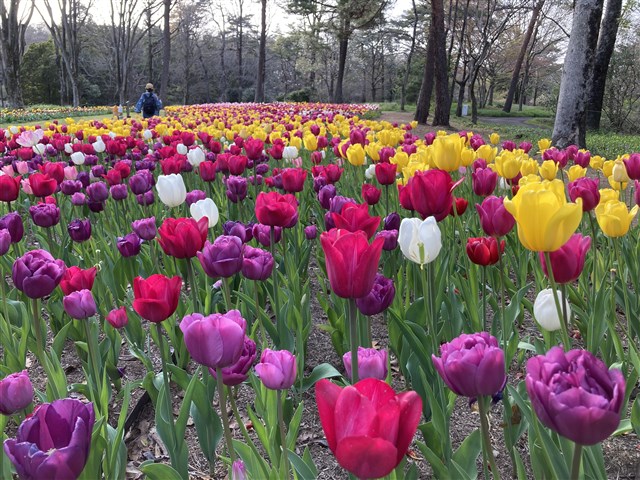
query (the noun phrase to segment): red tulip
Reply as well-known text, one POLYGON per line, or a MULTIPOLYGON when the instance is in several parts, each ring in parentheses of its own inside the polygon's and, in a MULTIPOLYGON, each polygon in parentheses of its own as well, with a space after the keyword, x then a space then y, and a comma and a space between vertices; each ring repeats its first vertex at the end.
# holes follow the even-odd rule
POLYGON ((248 159, 253 160, 258 160, 262 155, 264 144, 262 140, 258 139, 248 138, 244 143, 245 152, 248 159))
POLYGON ((380 199, 381 194, 381 190, 371 184, 363 183, 361 191, 362 197, 365 202, 369 205, 374 205, 378 203, 380 199))
POLYGON ((371 245, 367 239, 367 234, 363 231, 350 232, 347 230, 334 228, 322 234, 320 238, 325 257, 327 273, 333 292, 343 298, 360 298, 368 295, 373 286, 384 241, 381 237, 376 238, 371 245))
POLYGON ((33 193, 37 197, 45 197, 50 195, 54 193, 56 189, 58 184, 56 180, 47 174, 39 173, 34 173, 28 177, 29 184, 33 193))
POLYGON ((79 291, 84 289, 91 290, 93 286, 97 271, 96 267, 92 267, 88 269, 84 270, 76 266, 73 266, 66 269, 64 274, 60 282, 60 286, 65 296, 71 294, 72 292, 79 291))
POLYGON ((261 192, 257 197, 255 209, 258 222, 262 224, 270 226, 287 227, 292 224, 297 216, 297 201, 294 195, 288 194, 283 195, 277 192, 268 192, 270 193, 261 192))
POLYGON ((0 201, 6 202, 10 202, 14 201, 18 198, 20 190, 20 184, 21 178, 20 176, 14 177, 7 175, 0 175, 0 201))
POLYGON ((331 213, 336 228, 347 230, 351 232, 364 231, 369 239, 374 235, 380 223, 380 217, 371 217, 368 212, 368 204, 357 204, 349 202, 343 206, 340 213, 331 213))
POLYGON ((247 157, 243 155, 233 155, 228 158, 229 172, 233 175, 242 175, 246 168, 248 163, 247 157))
POLYGON ((48 162, 40 166, 40 172, 46 174, 50 177, 55 179, 57 183, 61 183, 65 179, 64 172, 64 168, 66 164, 62 162, 48 162))
POLYGON ((158 231, 159 236, 158 241, 166 254, 178 258, 190 258, 195 257, 198 251, 202 250, 207 237, 208 229, 208 217, 203 217, 197 222, 192 218, 166 218, 158 231))
POLYGON ((210 182, 216 179, 216 169, 217 165, 215 162, 205 161, 199 164, 199 173, 201 177, 205 182, 210 182))
POLYGON ((370 378, 361 381, 352 386, 341 388, 324 378, 316 383, 316 399, 321 423, 329 446, 341 466, 359 478, 377 478, 386 476, 401 462, 412 440, 421 417, 422 401, 419 395, 413 391, 396 394, 390 386, 381 380, 370 378))
POLYGON ((464 214, 468 206, 468 202, 466 199, 459 197, 454 197, 454 201, 451 206, 450 213, 448 213, 452 216, 460 216, 464 214), (455 212, 453 211, 455 207, 455 212))
POLYGON ((154 274, 148 278, 136 277, 133 284, 134 294, 133 308, 141 317, 154 323, 159 323, 167 319, 175 312, 178 304, 182 282, 181 278, 177 276, 170 278, 160 274, 154 274))
POLYGON ((377 181, 382 185, 389 185, 394 184, 396 180, 397 166, 396 164, 386 163, 382 162, 376 164, 375 169, 375 173, 377 181))
POLYGON ((467 253, 472 262, 478 265, 485 266, 491 265, 497 263, 502 252, 504 251, 505 242, 503 239, 499 244, 495 237, 482 237, 480 238, 468 238, 466 248, 467 253))
POLYGON ((452 191, 454 187, 450 174, 445 171, 435 169, 422 172, 417 172, 409 181, 406 187, 409 191, 412 206, 420 215, 424 219, 430 216, 434 216, 437 221, 441 221, 448 216, 453 202, 452 191))
POLYGON ((307 171, 301 168, 287 168, 282 170, 281 174, 282 180, 282 186, 285 191, 289 193, 293 193, 300 192, 304 189, 304 184, 307 175, 307 171))
POLYGON ((398 185, 399 202, 402 207, 407 210, 413 211, 414 209, 411 198, 410 192, 410 188, 405 185, 398 185))

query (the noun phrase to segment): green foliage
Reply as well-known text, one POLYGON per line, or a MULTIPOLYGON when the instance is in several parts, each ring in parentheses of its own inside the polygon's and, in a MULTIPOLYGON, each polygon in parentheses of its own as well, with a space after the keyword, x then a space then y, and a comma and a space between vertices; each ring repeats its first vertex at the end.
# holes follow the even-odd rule
POLYGON ((303 89, 292 91, 284 98, 288 101, 297 102, 307 102, 311 101, 312 93, 311 88, 301 88, 303 89))
POLYGON ((21 73, 23 89, 23 96, 25 104, 47 103, 54 104, 60 102, 60 86, 54 45, 52 39, 45 42, 34 43, 29 46, 24 56, 21 66, 21 73))

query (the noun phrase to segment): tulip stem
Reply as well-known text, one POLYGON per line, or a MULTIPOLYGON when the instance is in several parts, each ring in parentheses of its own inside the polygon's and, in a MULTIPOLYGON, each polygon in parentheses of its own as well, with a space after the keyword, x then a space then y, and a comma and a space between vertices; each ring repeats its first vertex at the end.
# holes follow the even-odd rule
POLYGON ((193 309, 194 313, 198 311, 198 295, 197 288, 195 280, 195 275, 193 267, 191 261, 188 257, 186 260, 187 266, 187 272, 189 280, 190 287, 193 305, 193 309))
POLYGON ((482 280, 482 314, 483 322, 482 331, 486 331, 487 326, 486 311, 486 299, 487 295, 486 280, 486 267, 481 267, 482 276, 481 274, 482 280))
POLYGON ((351 358, 351 376, 352 384, 358 383, 358 357, 357 353, 358 345, 357 310, 355 299, 350 298, 348 301, 348 317, 350 332, 351 358))
MULTIPOLYGON (((627 282, 625 277, 622 273, 622 262, 619 245, 617 239, 613 238, 612 241, 616 258, 617 266, 617 274, 621 281, 622 285, 622 290, 625 310, 624 310, 626 322, 626 328, 627 340, 631 345, 632 341, 632 332, 630 328, 630 321, 629 317, 631 310, 630 310, 628 294, 628 287, 627 282)), ((614 304, 614 318, 615 316, 615 302, 614 304)), ((615 292, 615 284, 613 288, 615 292)))
MULTIPOLYGON (((240 415, 235 398, 234 392, 231 387, 227 387, 229 395, 229 399, 232 410, 238 424, 243 437, 244 437, 246 443, 257 456, 260 455, 255 445, 251 439, 246 428, 244 423, 240 415)), ((234 387, 234 391, 235 389, 238 387, 234 387)))
POLYGON ((273 299, 274 305, 271 306, 274 307, 274 316, 276 324, 278 335, 278 342, 281 343, 284 338, 280 338, 281 330, 281 326, 279 320, 279 314, 280 310, 279 299, 278 272, 278 264, 276 259, 275 232, 275 227, 271 225, 270 230, 270 247, 271 253, 275 263, 275 267, 273 273, 273 299))
MULTIPOLYGON (((508 352, 508 343, 510 339, 511 335, 511 330, 507 331, 509 325, 506 318, 505 309, 505 292, 504 269, 503 264, 502 255, 500 251, 500 241, 496 239, 498 246, 498 253, 499 261, 498 265, 501 290, 500 307, 501 312, 502 332, 503 348, 505 352, 508 352)), ((505 367, 508 373, 509 364, 505 362, 505 367)))
POLYGON ((286 391, 280 390, 276 390, 277 400, 277 412, 281 441, 282 452, 284 465, 284 470, 286 473, 286 478, 289 478, 289 472, 288 453, 287 449, 283 410, 284 395, 286 395, 286 391))
POLYGON ((481 395, 478 399, 480 418, 483 449, 485 455, 488 459, 490 468, 494 479, 500 480, 500 474, 496 464, 491 443, 488 419, 488 414, 490 403, 490 397, 481 395))
POLYGON ((253 280, 254 288, 254 297, 256 313, 256 317, 258 321, 260 331, 261 341, 262 341, 261 348, 266 348, 267 344, 267 341, 263 322, 263 318, 259 302, 259 285, 257 280, 253 280))
POLYGON ((225 300, 225 303, 227 311, 231 310, 233 308, 232 304, 230 288, 229 283, 232 280, 229 278, 223 278, 221 279, 222 285, 222 289, 225 300))
MULTIPOLYGON (((557 314, 560 321, 562 337, 564 345, 564 349, 567 350, 571 348, 571 341, 568 332, 567 320, 563 313, 558 296, 557 285, 554 278, 553 270, 549 252, 544 252, 545 262, 547 266, 548 277, 551 284, 552 291, 557 314)), ((566 303, 566 298, 563 297, 562 302, 566 303)))
POLYGON ((99 373, 99 369, 98 362, 95 355, 96 353, 94 341, 91 334, 91 317, 81 322, 84 324, 88 353, 87 363, 90 364, 90 370, 93 377, 94 387, 95 389, 93 393, 96 396, 92 399, 97 406, 102 415, 106 415, 102 408, 106 407, 100 403, 100 388, 102 383, 101 380, 101 376, 99 373))
POLYGON ((216 367, 216 378, 218 394, 225 439, 230 460, 229 471, 231 466, 236 459, 235 452, 233 448, 232 439, 227 410, 227 404, 222 372, 220 367, 216 367))
POLYGON ((581 444, 575 443, 572 463, 571 474, 571 480, 579 480, 580 469, 582 456, 582 448, 583 448, 581 444))

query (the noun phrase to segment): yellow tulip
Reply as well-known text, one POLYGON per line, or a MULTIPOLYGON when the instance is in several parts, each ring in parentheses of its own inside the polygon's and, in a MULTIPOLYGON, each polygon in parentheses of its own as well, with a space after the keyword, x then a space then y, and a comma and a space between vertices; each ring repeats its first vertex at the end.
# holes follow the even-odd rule
POLYGON ((302 145, 302 139, 299 137, 295 136, 291 136, 287 145, 294 146, 299 150, 301 149, 302 145))
POLYGON ((476 149, 475 154, 476 158, 480 159, 484 159, 488 163, 494 162, 497 152, 497 148, 491 146, 486 144, 485 144, 476 149))
POLYGON ((464 140, 456 133, 446 136, 436 137, 431 147, 433 160, 437 168, 450 172, 457 170, 461 164, 461 153, 464 140))
POLYGON ((530 176, 528 175, 533 175, 537 176, 539 166, 536 160, 531 158, 527 158, 529 159, 523 160, 520 168, 520 172, 523 177, 530 176))
POLYGON ((629 212, 625 203, 617 200, 612 200, 605 203, 599 203, 595 210, 597 221, 601 229, 606 236, 614 238, 624 236, 629 230, 631 223, 638 212, 638 205, 634 206, 629 212))
POLYGON ((418 122, 414 120, 415 121, 411 121, 410 124, 411 128, 414 129, 417 127, 418 123, 418 122))
POLYGON ((500 140, 500 135, 496 133, 492 133, 490 136, 490 140, 491 144, 495 145, 499 144, 500 140))
POLYGON ((365 161, 365 152, 361 144, 351 144, 347 149, 347 159, 352 165, 356 166, 360 166, 364 165, 365 161))
POLYGON ((376 142, 371 142, 365 146, 365 150, 368 157, 372 159, 373 162, 378 162, 380 159, 379 152, 381 148, 380 144, 376 142))
POLYGON ((621 183, 630 181, 625 165, 621 159, 617 159, 614 164, 612 171, 612 175, 615 182, 621 183))
POLYGON ((542 178, 539 176, 535 174, 529 174, 521 177, 518 183, 520 187, 521 187, 528 184, 534 183, 538 183, 542 182, 542 178))
POLYGON ((544 138, 545 139, 540 139, 538 142, 538 148, 540 153, 544 153, 543 152, 551 147, 552 143, 550 139, 544 138))
POLYGON ((587 170, 579 165, 572 165, 568 170, 568 178, 570 182, 572 182, 579 178, 585 177, 587 170))
POLYGON ((468 167, 472 164, 475 159, 475 153, 472 149, 468 148, 464 148, 461 153, 461 165, 465 167, 468 167))
POLYGON ((308 134, 310 135, 305 135, 303 139, 304 147, 309 151, 314 151, 317 149, 318 145, 318 141, 316 136, 312 134, 308 134))
POLYGON ((401 169, 407 166, 409 162, 409 158, 408 154, 403 151, 398 151, 394 156, 390 158, 390 163, 398 165, 398 168, 401 169))
POLYGON ((607 178, 609 184, 614 190, 618 190, 618 191, 627 189, 628 183, 629 182, 619 182, 615 180, 613 175, 612 175, 607 178))
POLYGON ((613 168, 615 165, 615 161, 611 160, 605 160, 601 168, 604 175, 606 177, 612 176, 613 172, 613 168))
POLYGON ((558 170, 558 164, 552 160, 545 160, 539 168, 539 174, 546 180, 550 181, 556 178, 558 170))
POLYGON ((600 189, 599 191, 600 197, 599 204, 603 204, 608 202, 611 201, 618 201, 619 199, 619 191, 609 188, 605 188, 607 189, 600 189))
POLYGON ((521 162, 521 158, 517 156, 512 152, 507 151, 503 151, 501 155, 496 157, 495 162, 496 167, 499 175, 508 180, 516 177, 520 172, 521 162))
POLYGON ((566 199, 563 182, 556 179, 549 181, 528 183, 520 188, 518 192, 512 199, 504 199, 504 206, 514 217, 517 223, 518 236, 523 246, 528 249, 533 251, 552 252, 562 247, 576 230, 582 219, 582 202, 579 198, 577 203, 568 203, 566 199))

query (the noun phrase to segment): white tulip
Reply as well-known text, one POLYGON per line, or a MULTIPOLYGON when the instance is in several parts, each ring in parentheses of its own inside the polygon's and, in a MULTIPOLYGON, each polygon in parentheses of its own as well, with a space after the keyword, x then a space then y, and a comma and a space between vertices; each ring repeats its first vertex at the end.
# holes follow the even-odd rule
POLYGON ((214 201, 210 198, 206 198, 193 203, 190 207, 190 212, 192 217, 197 221, 206 216, 208 219, 208 228, 214 227, 218 222, 219 218, 219 214, 218 209, 214 201))
POLYGON ((147 141, 151 139, 153 135, 151 131, 148 129, 146 129, 143 133, 143 139, 147 141))
POLYGON ((112 131, 111 130, 108 134, 109 137, 113 139, 114 138, 118 135, 114 132, 112 131))
POLYGON ((291 160, 297 157, 298 157, 298 151, 297 147, 293 146, 287 146, 283 148, 283 153, 282 155, 285 160, 291 160))
POLYGON ((93 147, 96 153, 102 153, 106 150, 106 146, 101 137, 99 137, 97 141, 92 144, 93 147))
POLYGON ((18 127, 14 126, 10 126, 9 129, 8 129, 11 134, 16 134, 20 131, 18 127))
POLYGON ((183 144, 181 143, 176 146, 176 150, 178 154, 182 155, 186 155, 188 151, 188 148, 183 144))
POLYGON ((160 200, 169 207, 175 207, 183 204, 186 199, 186 195, 187 193, 183 178, 180 174, 171 174, 169 175, 160 175, 157 180, 156 187, 160 200))
POLYGON ((32 146, 32 149, 36 154, 43 155, 45 151, 46 146, 43 144, 39 144, 41 143, 37 144, 32 146))
POLYGON ((205 159, 205 154, 200 147, 197 147, 188 151, 187 156, 188 162, 194 167, 198 167, 205 159))
POLYGON ((72 144, 70 143, 66 143, 64 147, 65 153, 70 154, 74 153, 73 150, 72 144))
POLYGON ((403 219, 400 226, 398 241, 401 250, 406 258, 418 264, 423 265, 431 262, 436 259, 439 254, 442 247, 441 232, 434 217, 432 216, 423 221, 417 218, 403 219))
MULTIPOLYGON (((558 314, 552 289, 545 289, 540 291, 534 302, 533 311, 534 316, 539 325, 544 329, 548 331, 555 331, 561 329, 561 319, 558 314)), ((561 309, 563 300, 565 303, 567 314, 567 318, 570 318, 571 311, 569 301, 563 298, 561 291, 557 291, 558 298, 561 309)))
POLYGON ((70 158, 75 165, 83 165, 85 162, 85 156, 83 152, 78 151, 71 154, 70 158))
POLYGON ((370 180, 372 180, 374 177, 375 179, 375 164, 371 164, 365 171, 365 177, 370 180))

